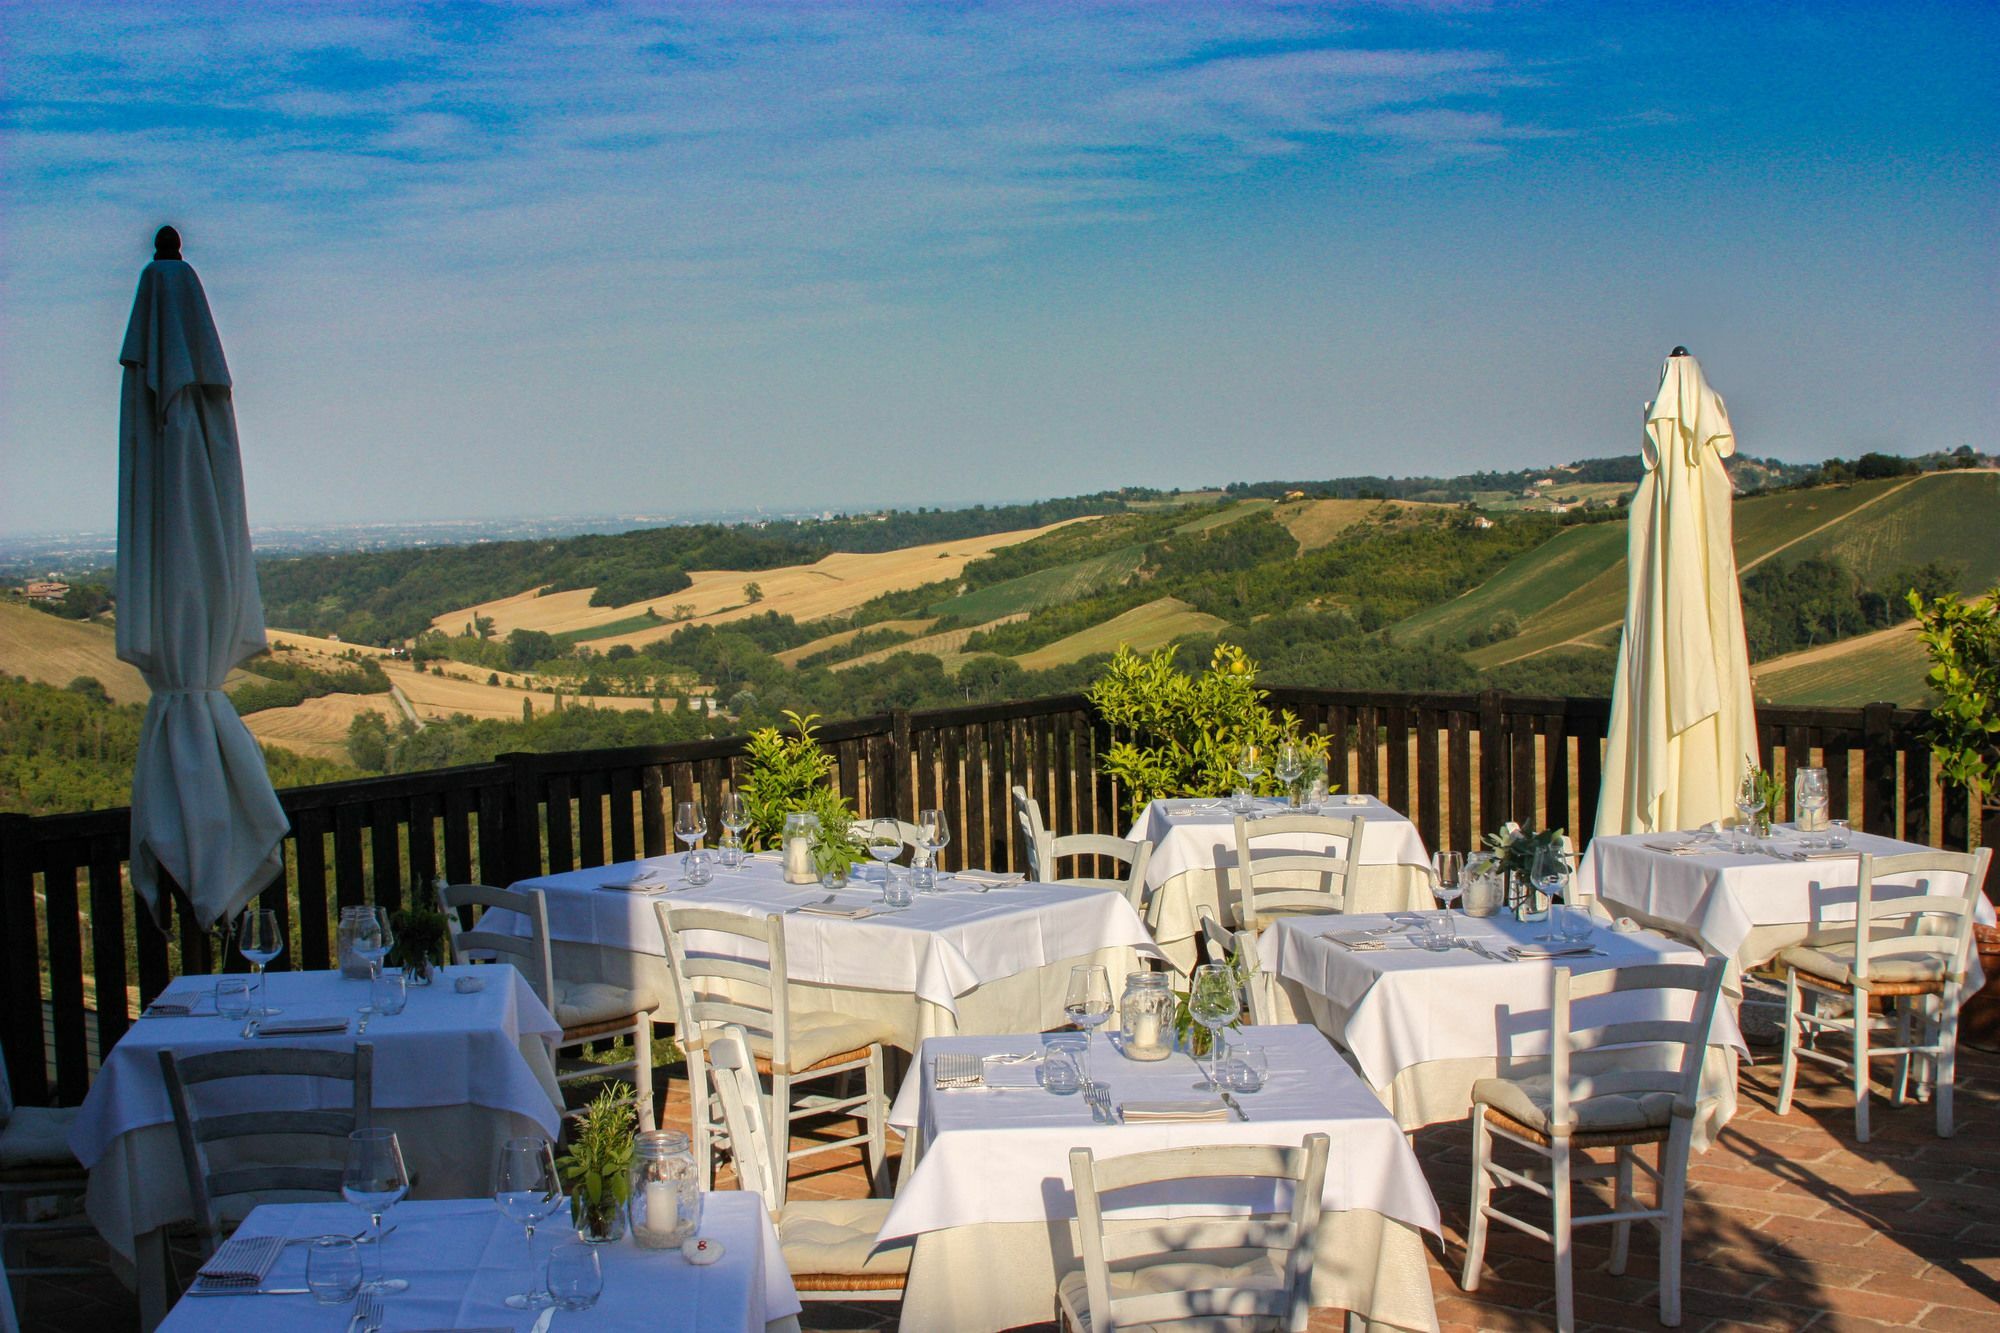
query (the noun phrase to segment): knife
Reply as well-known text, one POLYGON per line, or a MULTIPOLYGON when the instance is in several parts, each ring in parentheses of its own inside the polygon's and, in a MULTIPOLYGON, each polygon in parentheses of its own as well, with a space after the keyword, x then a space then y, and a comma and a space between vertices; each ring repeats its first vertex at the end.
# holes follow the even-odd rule
POLYGON ((225 1297, 259 1295, 277 1295, 286 1296, 311 1294, 310 1289, 305 1287, 295 1288, 272 1288, 252 1287, 230 1288, 203 1288, 198 1284, 190 1286, 185 1293, 189 1296, 200 1297, 225 1297))
POLYGON ((1250 1118, 1240 1104, 1233 1093, 1228 1091, 1222 1091, 1219 1098, 1232 1110, 1241 1121, 1248 1122, 1250 1118))
POLYGON ((547 1333, 553 1319, 557 1307, 552 1305, 543 1310, 532 1327, 529 1333, 547 1333))

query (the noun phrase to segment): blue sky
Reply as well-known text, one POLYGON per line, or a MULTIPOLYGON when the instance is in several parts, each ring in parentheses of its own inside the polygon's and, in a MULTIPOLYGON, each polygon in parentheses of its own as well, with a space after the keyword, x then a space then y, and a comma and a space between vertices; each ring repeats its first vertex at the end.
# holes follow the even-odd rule
POLYGON ((1796 459, 1973 444, 1994 449, 2000 394, 2000 7, 1987 4, 724 5, 36 4, 0 2, 0 530, 111 526, 114 521, 118 342, 154 226, 175 221, 209 292, 234 370, 254 522, 714 507, 949 503, 1258 478, 1457 471, 1631 451, 1665 351, 1688 343, 1730 403, 1745 450, 1796 459))

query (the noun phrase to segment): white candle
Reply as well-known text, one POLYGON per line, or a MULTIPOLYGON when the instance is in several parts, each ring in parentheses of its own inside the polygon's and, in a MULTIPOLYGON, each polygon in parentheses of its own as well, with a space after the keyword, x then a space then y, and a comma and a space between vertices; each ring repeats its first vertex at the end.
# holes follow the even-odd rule
POLYGON ((793 883, 810 883, 817 882, 818 877, 813 855, 811 840, 802 836, 795 836, 786 841, 784 851, 786 881, 793 883))
POLYGON ((673 1233, 678 1224, 677 1192, 671 1181, 649 1180, 645 1186, 646 1230, 663 1234, 673 1233))

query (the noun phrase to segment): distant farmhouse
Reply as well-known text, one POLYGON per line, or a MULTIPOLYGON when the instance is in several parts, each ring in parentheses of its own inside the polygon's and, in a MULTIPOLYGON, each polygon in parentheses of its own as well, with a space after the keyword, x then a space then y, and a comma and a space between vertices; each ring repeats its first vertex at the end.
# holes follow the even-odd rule
POLYGON ((30 601, 50 603, 60 602, 70 593, 70 586, 65 582, 52 579, 27 581, 22 590, 24 596, 30 601))

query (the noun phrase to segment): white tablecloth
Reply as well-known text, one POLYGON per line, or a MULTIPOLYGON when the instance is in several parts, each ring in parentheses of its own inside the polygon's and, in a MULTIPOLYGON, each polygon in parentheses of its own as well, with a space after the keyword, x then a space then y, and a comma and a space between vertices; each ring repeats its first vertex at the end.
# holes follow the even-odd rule
MULTIPOLYGON (((1420 1232, 1438 1230, 1438 1209, 1410 1146, 1380 1103, 1317 1032, 1297 1025, 1243 1029, 1231 1039, 1265 1048, 1271 1077, 1264 1091, 1238 1095, 1251 1120, 1209 1123, 1096 1124, 1080 1096, 1059 1097, 1034 1089, 935 1091, 933 1067, 940 1051, 1017 1052, 1038 1050, 1045 1039, 1034 1035, 927 1040, 890 1113, 917 1162, 900 1186, 880 1239, 918 1237, 903 1313, 903 1328, 1001 1329, 1048 1319, 1058 1270, 1071 1250, 1074 1203, 1066 1157, 1071 1147, 1089 1147, 1101 1158, 1154 1149, 1213 1143, 1299 1143, 1314 1131, 1329 1134, 1331 1145, 1323 1201, 1328 1213, 1317 1247, 1314 1304, 1359 1310, 1386 1327, 1429 1329, 1435 1321, 1420 1232)), ((1092 1049, 1093 1075, 1116 1102, 1188 1099, 1200 1073, 1185 1054, 1154 1063, 1126 1061, 1101 1032, 1092 1049)), ((1276 1201, 1267 1196, 1244 1203, 1265 1210, 1276 1201)), ((1155 1215, 1171 1215, 1175 1208, 1163 1202, 1155 1215)))
MULTIPOLYGON (((1466 1117, 1472 1081, 1547 1055, 1552 975, 1558 965, 1578 974, 1614 967, 1670 962, 1700 963, 1704 956, 1690 946, 1653 933, 1622 934, 1600 924, 1589 943, 1604 955, 1496 962, 1465 949, 1433 954, 1404 934, 1384 935, 1382 949, 1349 949, 1331 936, 1388 927, 1389 916, 1282 917, 1260 936, 1259 966, 1280 981, 1279 992, 1296 1008, 1302 991, 1313 1022, 1352 1056, 1361 1073, 1406 1129, 1466 1117), (1453 1083, 1451 1090, 1425 1085, 1424 1071, 1453 1083)), ((1696 1128, 1703 1142, 1710 1141, 1734 1111, 1733 1063, 1744 1047, 1732 1008, 1720 1005, 1709 1037, 1717 1075, 1704 1090, 1704 1110, 1696 1128)), ((1686 1017, 1689 997, 1680 992, 1634 992, 1592 1001, 1578 1014, 1597 1022, 1686 1017)), ((1498 915, 1481 919, 1458 917, 1459 935, 1503 956, 1509 946, 1528 943, 1545 928, 1498 915)))
MULTIPOLYGON (((1146 920, 1161 948, 1183 972, 1193 964, 1202 905, 1216 910, 1219 919, 1234 926, 1237 892, 1230 880, 1236 861, 1233 813, 1213 800, 1176 799, 1149 802, 1127 836, 1155 843, 1147 872, 1146 920)), ((1373 796, 1335 797, 1319 813, 1339 818, 1364 817, 1361 883, 1349 891, 1349 911, 1386 911, 1432 907, 1429 855, 1412 821, 1373 796)), ((1345 838, 1317 839, 1301 836, 1271 839, 1261 846, 1301 851, 1345 851, 1345 838)), ((1288 814, 1281 802, 1265 799, 1256 808, 1264 814, 1288 814)))
MULTIPOLYGON (((944 892, 919 896, 906 911, 882 910, 878 885, 855 882, 837 895, 836 907, 872 907, 876 914, 857 920, 788 911, 828 896, 819 886, 789 885, 775 859, 760 856, 698 888, 683 888, 677 857, 580 870, 521 881, 514 888, 543 890, 560 971, 568 978, 650 986, 662 1000, 661 1021, 672 1021, 676 1011, 654 904, 712 907, 750 915, 783 914, 790 978, 798 1003, 857 1013, 878 1010, 906 1033, 909 1050, 928 1034, 985 1028, 999 1020, 1016 1030, 1058 1023, 1070 964, 1106 963, 1115 989, 1141 953, 1159 955, 1142 922, 1120 893, 1015 883, 979 893, 966 882, 943 879, 944 892), (671 891, 663 894, 604 888, 607 883, 629 881, 640 867, 655 869, 671 891)), ((495 913, 490 928, 526 930, 517 916, 495 913)), ((705 951, 727 945, 717 936, 698 941, 705 951)))
MULTIPOLYGON (((768 1216, 756 1196, 721 1192, 705 1198, 702 1234, 720 1240, 725 1251, 719 1262, 701 1268, 688 1264, 676 1251, 643 1251, 628 1240, 598 1247, 604 1274, 603 1295, 588 1313, 558 1314, 552 1327, 675 1333, 767 1333, 768 1327, 793 1328, 800 1306, 768 1216)), ((535 1269, 529 1270, 525 1235, 488 1199, 400 1203, 384 1223, 396 1226, 385 1246, 388 1271, 412 1282, 408 1291, 383 1295, 384 1331, 456 1328, 529 1329, 539 1312, 508 1309, 503 1298, 527 1288, 531 1271, 538 1278, 552 1248, 575 1237, 557 1218, 542 1226, 535 1239, 535 1269)), ((162 1327, 172 1333, 261 1333, 269 1329, 342 1331, 347 1328, 353 1305, 320 1306, 309 1295, 183 1297, 162 1327)), ((248 1217, 237 1234, 301 1236, 355 1233, 367 1220, 354 1208, 338 1204, 263 1206, 248 1217)), ((304 1287, 307 1245, 288 1246, 263 1284, 272 1288, 304 1287)), ((364 1261, 373 1275, 377 1256, 364 1246, 364 1261)))
MULTIPOLYGON (((1685 842, 1687 834, 1601 836, 1592 841, 1577 877, 1579 891, 1599 897, 1611 912, 1626 914, 1699 943, 1704 949, 1732 961, 1735 971, 1756 968, 1819 928, 1853 920, 1858 867, 1856 856, 1795 861, 1754 852, 1740 855, 1726 850, 1684 856, 1646 845, 1685 842)), ((1847 851, 1880 857, 1935 850, 1920 845, 1857 832, 1847 851)), ((1963 875, 1942 875, 1933 891, 1962 892, 1963 875)), ((1796 836, 1779 827, 1773 845, 1796 846, 1796 836)), ((1992 905, 1981 901, 1979 920, 1993 923, 1992 905)), ((1906 876, 1887 883, 1906 886, 1906 876)))

